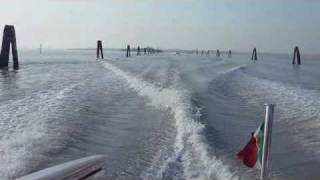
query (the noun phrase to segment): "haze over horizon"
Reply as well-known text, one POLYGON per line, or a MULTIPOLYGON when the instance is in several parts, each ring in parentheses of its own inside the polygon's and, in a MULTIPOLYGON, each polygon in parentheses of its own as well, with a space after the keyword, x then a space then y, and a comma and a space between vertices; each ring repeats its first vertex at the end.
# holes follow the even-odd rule
POLYGON ((41 42, 45 48, 87 48, 94 47, 98 38, 104 42, 104 47, 117 48, 123 48, 127 44, 144 46, 149 45, 166 49, 178 48, 183 49, 231 49, 237 51, 249 51, 256 46, 262 52, 291 52, 296 45, 300 46, 303 53, 320 53, 320 24, 316 22, 320 16, 320 1, 312 0, 271 0, 267 1, 241 0, 234 2, 230 0, 165 0, 161 1, 153 0, 52 0, 0 0, 1 4, 0 11, 0 25, 1 37, 4 24, 10 24, 15 25, 19 48, 38 48, 41 42))

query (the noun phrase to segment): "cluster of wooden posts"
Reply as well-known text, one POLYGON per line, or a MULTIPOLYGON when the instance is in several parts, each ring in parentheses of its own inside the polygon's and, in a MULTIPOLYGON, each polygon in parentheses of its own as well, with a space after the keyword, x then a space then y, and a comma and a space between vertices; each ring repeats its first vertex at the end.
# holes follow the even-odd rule
MULTIPOLYGON (((293 60, 292 59, 292 64, 296 64, 301 65, 301 57, 300 53, 299 48, 297 45, 294 49, 293 60)), ((206 55, 209 56, 211 51, 209 50, 206 51, 206 53, 205 52, 203 49, 201 52, 201 54, 198 49, 191 52, 197 54, 195 55, 200 55, 202 56, 206 54, 206 55)), ((257 49, 255 48, 254 47, 251 58, 252 61, 256 61, 258 60, 257 49)), ((218 48, 216 51, 216 57, 220 57, 221 55, 220 51, 218 48)), ((227 52, 228 58, 232 58, 232 51, 230 50, 227 52)))
MULTIPOLYGON (((131 57, 131 51, 135 51, 137 52, 137 56, 141 56, 143 52, 144 55, 150 54, 153 54, 162 52, 162 50, 153 48, 152 47, 148 47, 140 48, 140 46, 137 46, 137 48, 131 49, 130 45, 127 45, 127 48, 125 49, 126 53, 125 56, 127 57, 131 57)), ((100 40, 98 40, 97 43, 97 59, 101 58, 102 59, 104 58, 103 53, 102 41, 100 40)))
MULTIPOLYGON (((15 30, 14 26, 10 25, 5 25, 3 36, 1 52, 0 57, 0 68, 8 67, 9 63, 9 61, 10 45, 11 45, 13 61, 13 65, 14 69, 19 69, 18 54, 17 47, 15 30)), ((301 57, 300 53, 299 48, 297 45, 294 49, 292 64, 296 64, 301 65, 301 57)), ((143 47, 143 52, 144 55, 149 54, 159 53, 163 51, 162 50, 149 47, 143 47)), ((97 44, 97 59, 101 58, 103 59, 104 58, 103 53, 102 41, 98 39, 97 44)), ((254 47, 251 59, 252 61, 256 61, 258 60, 257 49, 255 48, 254 47)), ((131 50, 130 45, 127 45, 126 52, 126 57, 130 57, 131 55, 131 50)), ((140 56, 142 53, 140 46, 132 50, 137 52, 137 56, 140 56)), ((210 54, 210 50, 205 51, 203 50, 202 49, 201 54, 202 55, 206 54, 208 57, 210 54)), ((216 52, 216 57, 220 57, 221 55, 219 48, 216 52)), ((232 56, 232 52, 230 49, 227 54, 230 59, 232 56)), ((192 52, 193 53, 200 54, 198 49, 192 52)), ((40 54, 42 51, 42 47, 40 44, 40 54)))
MULTIPOLYGON (((162 52, 162 50, 153 48, 151 47, 144 47, 143 50, 143 54, 145 55, 149 54, 153 54, 162 52)), ((137 48, 133 48, 132 51, 136 51, 137 52, 137 56, 140 56, 142 54, 142 50, 139 45, 138 47, 137 45, 137 48)), ((131 50, 130 45, 127 45, 126 53, 126 57, 130 57, 131 55, 131 50)))
MULTIPOLYGON (((211 53, 215 53, 209 50, 205 51, 206 50, 202 50, 200 54, 199 51, 200 50, 195 50, 191 52, 197 54, 195 55, 199 55, 204 56, 202 55, 210 56, 211 53)), ((216 57, 220 57, 221 55, 220 51, 221 50, 217 49, 215 55, 216 53, 216 57)), ((230 50, 227 52, 228 58, 231 58, 232 56, 232 51, 230 50)))

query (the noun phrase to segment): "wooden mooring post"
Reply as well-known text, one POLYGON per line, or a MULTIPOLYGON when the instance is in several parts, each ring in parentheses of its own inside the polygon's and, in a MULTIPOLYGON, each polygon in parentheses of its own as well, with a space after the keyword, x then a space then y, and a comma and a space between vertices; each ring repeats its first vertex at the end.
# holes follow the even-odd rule
POLYGON ((140 56, 141 55, 140 50, 141 52, 140 46, 138 46, 137 49, 137 56, 140 56))
POLYGON ((126 57, 130 57, 131 55, 130 45, 127 45, 126 57))
POLYGON ((258 58, 257 57, 257 51, 255 47, 253 50, 253 51, 251 59, 252 61, 255 60, 255 62, 258 58))
POLYGON ((228 57, 231 58, 232 58, 232 51, 230 49, 228 52, 228 57))
POLYGON ((219 48, 216 53, 216 57, 220 57, 220 53, 219 48))
POLYGON ((292 64, 296 64, 295 60, 297 59, 297 64, 300 65, 301 65, 301 57, 300 53, 299 48, 297 45, 294 49, 294 52, 292 64))
POLYGON ((104 59, 103 52, 102 42, 103 41, 99 40, 97 42, 97 59, 99 59, 101 55, 101 60, 102 59, 104 59))
POLYGON ((3 36, 1 52, 0 57, 0 68, 3 68, 8 67, 9 61, 10 45, 11 45, 13 61, 13 65, 14 69, 18 69, 19 68, 18 55, 17 47, 15 30, 14 26, 10 25, 6 25, 4 29, 3 36))

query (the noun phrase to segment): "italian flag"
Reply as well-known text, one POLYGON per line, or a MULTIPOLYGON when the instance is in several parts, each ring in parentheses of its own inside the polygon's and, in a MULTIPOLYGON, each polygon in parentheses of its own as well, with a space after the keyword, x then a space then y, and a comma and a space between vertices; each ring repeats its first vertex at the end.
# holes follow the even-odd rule
POLYGON ((264 123, 262 123, 257 130, 253 133, 251 138, 247 145, 243 148, 244 149, 237 154, 238 157, 247 167, 261 169, 263 152, 264 136, 264 123))

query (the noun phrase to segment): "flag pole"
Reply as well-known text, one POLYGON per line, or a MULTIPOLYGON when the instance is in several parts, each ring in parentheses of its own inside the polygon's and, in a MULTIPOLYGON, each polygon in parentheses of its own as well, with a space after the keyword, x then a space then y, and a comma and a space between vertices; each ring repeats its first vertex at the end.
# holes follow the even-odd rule
POLYGON ((266 104, 265 107, 266 107, 266 111, 264 133, 264 137, 263 152, 262 161, 261 176, 261 180, 267 180, 270 168, 270 158, 271 148, 272 132, 273 120, 274 114, 274 110, 275 104, 266 104))

